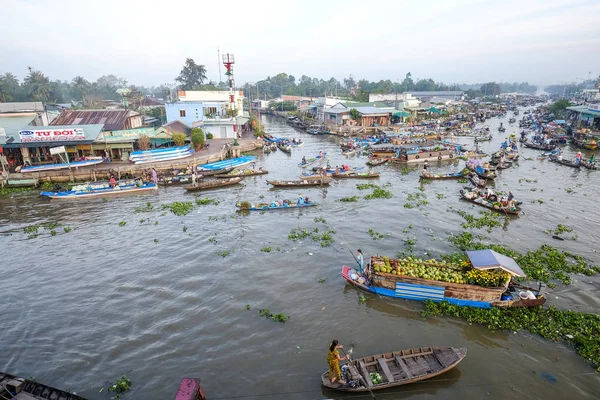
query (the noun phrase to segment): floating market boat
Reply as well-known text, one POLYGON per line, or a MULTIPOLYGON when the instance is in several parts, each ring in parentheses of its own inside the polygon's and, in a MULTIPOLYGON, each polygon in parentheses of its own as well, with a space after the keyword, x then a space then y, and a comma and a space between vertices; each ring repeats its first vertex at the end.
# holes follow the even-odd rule
POLYGON ((471 172, 468 176, 468 180, 470 181, 473 186, 481 188, 485 187, 487 183, 487 180, 485 179, 480 178, 477 174, 471 172))
POLYGON ((295 148, 298 148, 304 146, 304 142, 294 143, 292 142, 291 146, 295 148))
POLYGON ((298 164, 299 167, 305 168, 311 165, 317 161, 319 159, 315 158, 311 158, 306 160, 306 163, 301 162, 299 163, 298 164))
POLYGON ((31 166, 26 166, 21 169, 21 173, 27 173, 47 171, 64 169, 73 168, 79 168, 91 166, 99 164, 104 161, 103 157, 98 159, 93 159, 82 161, 75 161, 67 163, 47 164, 31 166))
POLYGON ((277 145, 278 148, 282 151, 287 154, 291 154, 292 147, 290 146, 292 145, 281 143, 283 142, 279 142, 277 145))
POLYGON ((135 151, 131 153, 129 160, 135 164, 145 164, 149 163, 174 160, 189 157, 194 153, 190 146, 179 146, 181 147, 164 148, 149 150, 135 151))
POLYGON ((386 257, 372 256, 370 266, 371 278, 370 282, 348 266, 342 267, 342 277, 355 286, 366 291, 389 297, 417 300, 447 301, 451 304, 483 308, 498 307, 530 307, 543 305, 546 300, 543 294, 545 285, 541 283, 537 289, 525 287, 513 282, 512 277, 526 277, 526 275, 513 259, 491 250, 466 251, 469 260, 458 265, 436 260, 422 260, 411 257, 404 259, 394 259, 386 257))
POLYGON ((342 153, 343 156, 351 156, 356 154, 356 150, 354 149, 350 150, 344 151, 342 153))
POLYGON ((577 147, 579 147, 592 150, 597 148, 598 146, 597 140, 591 135, 585 134, 587 133, 576 132, 571 139, 571 142, 577 147))
POLYGON ((53 199, 78 199, 92 197, 103 197, 111 195, 116 195, 136 193, 149 192, 157 189, 157 185, 153 183, 142 183, 140 187, 134 183, 129 183, 121 184, 117 181, 117 185, 113 187, 108 183, 98 183, 94 182, 75 186, 70 190, 58 191, 42 191, 39 195, 53 199))
POLYGON ((250 168, 251 169, 243 169, 245 170, 238 169, 234 169, 228 172, 221 174, 217 174, 216 176, 217 178, 232 177, 245 177, 268 174, 268 170, 258 169, 258 170, 250 168))
POLYGON ((452 160, 454 157, 453 150, 444 147, 436 146, 435 147, 431 146, 424 147, 416 146, 403 146, 398 150, 397 156, 391 159, 393 162, 413 164, 428 161, 437 161, 452 160))
POLYGON ((495 179, 497 176, 494 171, 493 172, 491 165, 489 168, 488 166, 488 171, 486 172, 484 167, 480 165, 476 166, 476 165, 470 163, 466 163, 466 168, 480 177, 486 179, 495 179))
POLYGON ((213 171, 220 170, 231 167, 238 167, 249 164, 256 161, 257 157, 255 156, 241 156, 243 157, 234 158, 220 161, 211 163, 204 164, 197 167, 198 171, 200 171, 202 175, 205 170, 213 171))
POLYGON ((312 202, 300 203, 283 203, 283 205, 274 205, 275 203, 268 204, 266 203, 261 203, 253 204, 246 202, 240 202, 235 205, 241 210, 256 211, 276 210, 285 209, 291 209, 317 206, 317 202, 312 202))
MULTIPOLYGON (((192 174, 183 174, 181 175, 170 175, 160 176, 158 179, 158 184, 162 186, 166 186, 182 184, 188 184, 192 182, 192 174)), ((197 178, 198 180, 201 179, 202 175, 198 175, 197 178)))
POLYGON ((501 127, 498 127, 498 131, 501 132, 505 132, 506 130, 507 129, 503 126, 499 126, 501 127))
POLYGON ((588 161, 581 160, 581 165, 587 169, 593 169, 593 170, 597 169, 597 165, 595 163, 591 163, 588 161))
POLYGON ((387 163, 389 160, 389 158, 382 158, 380 159, 375 159, 369 160, 366 164, 369 166, 378 166, 387 163))
POLYGON ((556 157, 551 157, 550 156, 549 161, 565 166, 579 169, 581 166, 581 164, 576 162, 572 160, 568 160, 560 159, 556 157))
POLYGON ((479 136, 474 138, 474 141, 477 142, 481 142, 488 141, 492 140, 492 135, 487 135, 485 136, 479 136))
POLYGON ((307 129, 306 131, 308 134, 315 135, 322 134, 321 126, 319 125, 310 125, 307 129))
POLYGON ((222 179, 216 179, 198 182, 194 185, 190 185, 183 187, 188 191, 195 191, 208 190, 223 187, 239 184, 243 179, 240 177, 232 177, 234 178, 222 179))
POLYGON ((515 123, 516 121, 516 119, 512 117, 510 118, 509 118, 508 122, 511 123, 515 123))
POLYGON ((501 212, 512 215, 518 215, 521 210, 517 204, 513 207, 503 206, 500 202, 483 198, 478 193, 474 192, 466 192, 461 189, 460 194, 463 199, 494 211, 501 212))
POLYGON ((362 392, 379 390, 408 384, 425 380, 442 374, 457 366, 465 357, 467 353, 467 348, 439 347, 428 347, 414 348, 369 356, 352 360, 342 366, 344 385, 337 382, 331 383, 328 370, 321 375, 322 385, 329 389, 348 392, 362 392))
POLYGON ((326 178, 321 180, 319 175, 318 178, 314 179, 293 180, 285 181, 278 181, 280 180, 271 181, 267 180, 267 183, 277 188, 288 188, 301 187, 322 186, 326 186, 330 184, 333 179, 326 178))
POLYGON ((358 172, 345 172, 335 173, 332 175, 334 178, 341 179, 372 179, 379 178, 381 174, 370 171, 362 173, 358 172))
POLYGON ((524 146, 528 148, 539 150, 548 151, 552 150, 557 146, 555 145, 551 145, 538 143, 534 143, 528 141, 523 143, 524 146))
POLYGON ((439 174, 421 173, 419 177, 421 179, 441 180, 448 179, 458 179, 463 177, 467 175, 469 171, 467 170, 469 169, 463 169, 462 171, 454 173, 443 174, 439 174))
POLYGON ((38 382, 32 379, 27 379, 15 376, 4 372, 0 372, 0 399, 21 400, 45 400, 49 399, 56 400, 86 400, 85 398, 73 393, 52 387, 38 382))
POLYGON ((200 171, 200 176, 204 178, 204 177, 208 177, 226 174, 230 172, 235 168, 233 167, 228 167, 226 168, 214 170, 204 170, 200 171))

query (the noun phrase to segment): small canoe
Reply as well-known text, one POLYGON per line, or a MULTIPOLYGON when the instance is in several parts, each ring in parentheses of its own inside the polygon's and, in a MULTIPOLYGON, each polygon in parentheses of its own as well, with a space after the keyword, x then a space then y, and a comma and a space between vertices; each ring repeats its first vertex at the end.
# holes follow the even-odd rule
MULTIPOLYGON (((192 182, 192 174, 184 174, 182 175, 170 175, 162 176, 158 178, 158 184, 162 186, 166 186, 182 184, 188 184, 192 182)), ((203 176, 197 175, 198 180, 203 176)))
POLYGON ((21 170, 21 173, 26 173, 46 171, 65 169, 72 168, 78 168, 91 166, 96 165, 101 163, 105 160, 101 158, 99 159, 92 159, 84 161, 74 161, 69 163, 47 164, 23 167, 21 170))
POLYGON ((197 167, 198 171, 202 174, 207 170, 211 171, 222 170, 226 168, 232 167, 238 167, 249 164, 256 161, 257 157, 255 156, 244 156, 235 158, 204 164, 197 167))
POLYGON ((295 203, 289 204, 285 204, 282 206, 273 206, 270 204, 262 203, 258 204, 250 205, 250 207, 246 207, 241 203, 237 203, 236 206, 242 211, 263 211, 272 210, 291 209, 309 207, 315 206, 318 204, 315 202, 310 202, 306 203, 300 204, 295 203))
POLYGON ((294 143, 296 144, 292 143, 291 145, 292 147, 297 148, 304 146, 304 142, 300 142, 302 143, 294 143))
POLYGON ((384 158, 380 159, 375 159, 369 160, 366 164, 369 166, 376 166, 384 164, 388 162, 390 160, 387 158, 384 158))
POLYGON ((260 169, 258 170, 251 169, 243 170, 235 169, 225 174, 219 174, 216 176, 217 178, 234 177, 246 177, 259 175, 263 175, 269 173, 267 172, 269 171, 260 169))
POLYGON ((292 149, 290 145, 284 145, 280 143, 277 146, 280 150, 287 154, 291 154, 291 149, 292 149))
POLYGON ((459 179, 467 175, 464 171, 460 171, 460 172, 444 174, 437 175, 426 173, 421 173, 419 177, 421 179, 441 180, 448 179, 459 179))
POLYGON ((485 187, 487 183, 487 181, 488 180, 479 178, 476 173, 470 173, 468 177, 469 180, 473 186, 481 188, 485 187))
POLYGON ((582 166, 574 161, 568 160, 560 160, 556 158, 550 158, 549 161, 562 165, 573 168, 576 168, 578 169, 582 166))
POLYGON ((530 142, 524 142, 523 145, 528 148, 539 150, 548 151, 552 150, 557 146, 552 145, 538 144, 530 142))
POLYGON ((322 180, 320 178, 318 179, 291 180, 289 181, 271 181, 267 180, 267 183, 275 187, 280 188, 290 188, 301 187, 322 186, 326 186, 330 184, 332 180, 327 178, 322 180))
POLYGON ((595 163, 591 163, 587 161, 583 161, 582 159, 581 164, 581 165, 587 169, 593 169, 593 170, 597 169, 597 167, 595 163))
POLYGON ((384 389, 422 381, 442 374, 457 366, 465 357, 467 353, 467 348, 457 348, 445 346, 427 347, 414 348, 373 355, 352 360, 345 365, 343 378, 347 382, 355 382, 357 385, 342 385, 337 382, 331 383, 327 371, 321 375, 321 382, 324 387, 335 390, 349 392, 363 392, 384 389), (375 384, 374 379, 378 379, 375 384))
POLYGON ((202 177, 206 177, 220 175, 226 174, 230 172, 235 168, 233 167, 226 167, 226 168, 215 170, 203 170, 199 171, 202 177))
POLYGON ((521 210, 518 206, 513 209, 497 205, 497 202, 493 202, 488 200, 481 197, 476 193, 472 192, 465 192, 461 189, 461 198, 465 200, 497 212, 514 215, 518 215, 521 210))
POLYGON ((53 199, 78 199, 92 197, 103 197, 111 195, 116 195, 147 192, 152 191, 157 189, 157 185, 153 183, 143 183, 141 188, 134 184, 123 185, 119 185, 114 188, 110 186, 106 187, 95 187, 89 186, 89 188, 85 188, 80 184, 76 190, 54 191, 42 191, 39 195, 53 199))
POLYGON ((197 182, 196 185, 190 185, 183 187, 188 191, 195 191, 208 190, 223 187, 239 184, 243 179, 239 177, 233 177, 235 178, 221 179, 217 179, 197 182))
POLYGON ((342 152, 342 155, 347 156, 351 156, 356 154, 356 151, 354 150, 350 150, 342 152))
POLYGON ((298 163, 298 166, 304 168, 305 168, 311 165, 318 160, 316 159, 318 158, 311 158, 306 160, 306 163, 301 163, 303 162, 298 163))
POLYGON ((354 172, 350 172, 348 173, 343 173, 335 174, 335 172, 332 176, 337 179, 373 179, 381 177, 379 173, 371 172, 362 173, 354 172))
POLYGON ((490 135, 486 135, 488 136, 479 136, 474 138, 474 141, 477 142, 481 142, 488 141, 492 140, 492 136, 490 135))

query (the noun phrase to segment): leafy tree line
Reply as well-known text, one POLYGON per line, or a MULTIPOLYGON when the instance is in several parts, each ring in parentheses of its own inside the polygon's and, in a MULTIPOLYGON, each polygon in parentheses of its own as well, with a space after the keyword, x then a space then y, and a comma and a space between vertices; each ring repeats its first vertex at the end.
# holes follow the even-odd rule
POLYGON ((480 91, 485 93, 488 90, 492 89, 494 95, 502 93, 508 93, 512 92, 527 93, 533 94, 537 91, 538 87, 527 82, 520 82, 522 83, 515 82, 511 83, 507 82, 498 83, 494 82, 490 82, 486 83, 480 83, 468 85, 460 85, 461 90, 470 91, 468 90, 476 91, 480 91))

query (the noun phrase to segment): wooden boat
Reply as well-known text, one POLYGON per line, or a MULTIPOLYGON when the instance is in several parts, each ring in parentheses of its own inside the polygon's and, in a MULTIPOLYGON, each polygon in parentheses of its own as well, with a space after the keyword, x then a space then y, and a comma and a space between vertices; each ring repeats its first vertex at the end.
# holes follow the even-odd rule
POLYGON ((11 179, 9 178, 6 182, 6 186, 9 187, 37 187, 39 183, 39 179, 37 178, 25 178, 11 179))
POLYGON ((302 168, 305 168, 315 163, 318 159, 316 158, 311 158, 306 160, 306 163, 301 163, 303 162, 298 163, 298 166, 302 168))
POLYGON ((468 174, 468 178, 472 185, 476 187, 482 188, 486 186, 488 180, 479 178, 477 174, 473 173, 468 174))
POLYGON ((462 190, 460 192, 462 199, 489 209, 495 211, 502 213, 513 215, 518 215, 521 210, 519 206, 515 206, 514 209, 500 205, 498 202, 493 202, 489 200, 485 199, 474 192, 466 192, 462 190))
POLYGON ((327 371, 321 375, 322 385, 327 388, 347 392, 363 392, 384 389, 408 384, 425 380, 442 374, 455 367, 464 359, 467 353, 467 348, 441 347, 427 347, 415 348, 368 356, 349 361, 343 368, 345 382, 356 382, 356 388, 349 385, 342 385, 337 382, 331 383, 327 371), (382 378, 381 383, 373 383, 372 374, 376 374, 382 378))
POLYGON ((454 173, 442 174, 437 175, 428 173, 421 173, 419 177, 421 179, 441 180, 448 179, 459 179, 467 175, 468 170, 466 171, 465 170, 458 172, 454 173))
POLYGON ((295 148, 298 148, 304 146, 304 142, 299 142, 301 143, 292 143, 291 146, 295 148))
POLYGON ((352 149, 353 150, 349 150, 342 152, 342 155, 347 156, 351 156, 356 154, 356 150, 352 149))
POLYGON ((292 180, 286 181, 271 181, 267 180, 267 183, 277 188, 290 188, 301 187, 322 186, 326 186, 330 184, 333 179, 326 178, 321 180, 319 175, 319 178, 315 179, 292 180))
POLYGON ((481 308, 502 307, 530 307, 542 305, 547 301, 543 294, 545 286, 542 282, 537 289, 523 286, 512 281, 513 277, 527 277, 520 267, 510 258, 490 250, 466 251, 472 266, 455 265, 433 260, 421 260, 410 257, 406 259, 398 259, 376 256, 371 256, 370 271, 370 281, 361 276, 353 269, 347 266, 342 266, 342 277, 353 285, 362 290, 384 296, 421 301, 429 300, 437 302, 446 301, 455 305, 481 308), (474 270, 490 270, 496 270, 508 278, 496 287, 489 287, 468 283, 467 273, 474 270), (423 278, 406 271, 407 264, 413 267, 412 272, 421 268, 429 271, 434 270, 445 280, 436 280, 432 277, 423 278))
POLYGON ((255 156, 243 156, 240 157, 209 163, 198 166, 197 169, 200 173, 204 175, 206 171, 221 171, 227 168, 231 168, 238 167, 249 164, 256 161, 257 157, 255 156))
POLYGON ((588 161, 581 160, 581 166, 585 167, 587 169, 593 169, 593 170, 597 169, 597 165, 595 163, 591 163, 588 161))
MULTIPOLYGON (((162 176, 158 178, 158 184, 162 186, 166 186, 182 184, 188 184, 192 182, 192 174, 183 174, 181 175, 168 175, 162 176)), ((197 178, 198 180, 201 179, 202 175, 198 175, 197 178)))
POLYGON ((582 166, 574 161, 570 160, 559 159, 555 157, 551 157, 550 156, 549 161, 562 165, 573 168, 576 168, 578 169, 582 166))
POLYGON ((200 379, 194 378, 183 378, 180 384, 178 391, 175 396, 175 400, 207 400, 201 387, 200 379))
POLYGON ((195 191, 208 190, 223 187, 239 184, 242 180, 242 178, 238 177, 223 179, 217 179, 197 182, 196 185, 190 185, 183 187, 188 191, 195 191))
POLYGON ((52 387, 38 382, 32 379, 26 379, 6 373, 0 371, 0 399, 23 400, 43 400, 47 399, 58 400, 86 400, 85 398, 73 393, 52 387))
POLYGON ((272 210, 291 209, 317 206, 317 202, 309 202, 301 204, 295 203, 284 203, 284 205, 280 206, 279 205, 275 206, 271 204, 264 203, 252 204, 245 202, 240 202, 235 205, 242 211, 248 210, 249 211, 263 211, 272 210))
POLYGON ((516 119, 512 117, 510 118, 509 118, 508 122, 511 123, 517 122, 516 121, 516 119))
POLYGON ((23 173, 39 172, 72 168, 78 168, 91 166, 99 164, 105 160, 102 158, 97 159, 92 159, 84 161, 75 161, 67 163, 47 164, 23 167, 20 172, 23 173))
POLYGON ((499 128, 498 126, 498 131, 501 132, 505 132, 506 130, 506 128, 502 126, 500 126, 499 128))
POLYGON ((226 168, 214 170, 204 170, 200 171, 201 178, 202 177, 208 177, 213 176, 226 174, 230 172, 235 168, 233 167, 226 167, 226 168))
POLYGON ((372 179, 379 178, 381 174, 370 171, 368 172, 363 173, 355 172, 341 172, 337 174, 335 172, 332 176, 335 178, 340 179, 372 179))
POLYGON ((278 143, 277 146, 280 150, 287 154, 291 154, 291 150, 292 148, 290 144, 286 145, 282 143, 278 143))
POLYGON ((490 168, 487 172, 478 172, 476 167, 475 167, 471 164, 466 163, 466 167, 467 169, 476 174, 480 177, 486 179, 495 179, 497 176, 494 171, 490 168))
POLYGON ((481 142, 488 141, 492 140, 492 136, 491 135, 488 135, 484 136, 479 136, 474 138, 474 141, 477 142, 481 142))
POLYGON ((383 158, 379 159, 375 159, 369 160, 366 164, 369 166, 376 166, 384 164, 388 162, 389 160, 389 158, 383 158))
POLYGON ((233 169, 232 171, 222 174, 217 174, 216 176, 217 178, 234 177, 245 177, 268 174, 268 170, 258 169, 260 170, 250 169, 241 170, 239 169, 233 169))
POLYGON ((59 191, 42 191, 39 195, 53 199, 78 199, 92 197, 105 197, 111 195, 116 195, 136 193, 149 192, 157 189, 157 185, 153 183, 144 183, 140 186, 131 183, 122 185, 117 182, 117 187, 112 187, 108 184, 102 184, 90 183, 83 185, 74 186, 71 190, 59 191))
POLYGON ((539 150, 548 151, 552 150, 557 146, 553 145, 548 145, 535 143, 527 141, 528 142, 524 142, 523 145, 528 148, 539 150))

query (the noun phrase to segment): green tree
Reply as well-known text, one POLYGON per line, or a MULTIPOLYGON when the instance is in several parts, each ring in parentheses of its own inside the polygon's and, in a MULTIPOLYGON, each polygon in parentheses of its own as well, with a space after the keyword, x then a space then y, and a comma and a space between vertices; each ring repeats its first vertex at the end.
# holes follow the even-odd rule
POLYGON ((50 82, 48 78, 40 71, 33 70, 30 66, 29 68, 29 73, 24 82, 25 84, 26 90, 31 99, 44 102, 48 101, 50 97, 50 82))
POLYGON ((175 133, 172 135, 172 139, 174 143, 178 146, 183 146, 185 143, 187 138, 185 134, 183 133, 175 133))
POLYGON ((192 90, 199 86, 203 84, 206 79, 207 79, 206 74, 207 71, 204 65, 200 65, 196 64, 192 58, 187 58, 185 63, 179 75, 175 80, 181 83, 180 88, 184 90, 192 90))
POLYGON ((483 92, 484 96, 495 96, 500 94, 501 90, 500 85, 495 82, 488 82, 490 83, 486 83, 481 86, 480 91, 483 92))
POLYGON ((191 141, 193 146, 195 150, 197 150, 201 149, 205 142, 205 137, 204 133, 201 128, 196 127, 191 129, 191 141))
POLYGON ((24 100, 23 95, 23 91, 19 81, 14 74, 8 72, 3 75, 0 75, 0 101, 8 102, 15 101, 24 100))
POLYGON ((75 94, 80 98, 82 103, 84 107, 88 105, 88 97, 91 91, 91 85, 89 81, 80 76, 78 76, 72 79, 72 89, 75 94))
POLYGON ((551 105, 549 106, 549 110, 553 113, 558 117, 563 117, 565 113, 567 107, 571 106, 572 104, 567 100, 562 99, 564 100, 558 100, 551 105))
POLYGON ((349 116, 355 121, 360 122, 361 118, 360 114, 357 109, 353 108, 349 110, 349 116))

